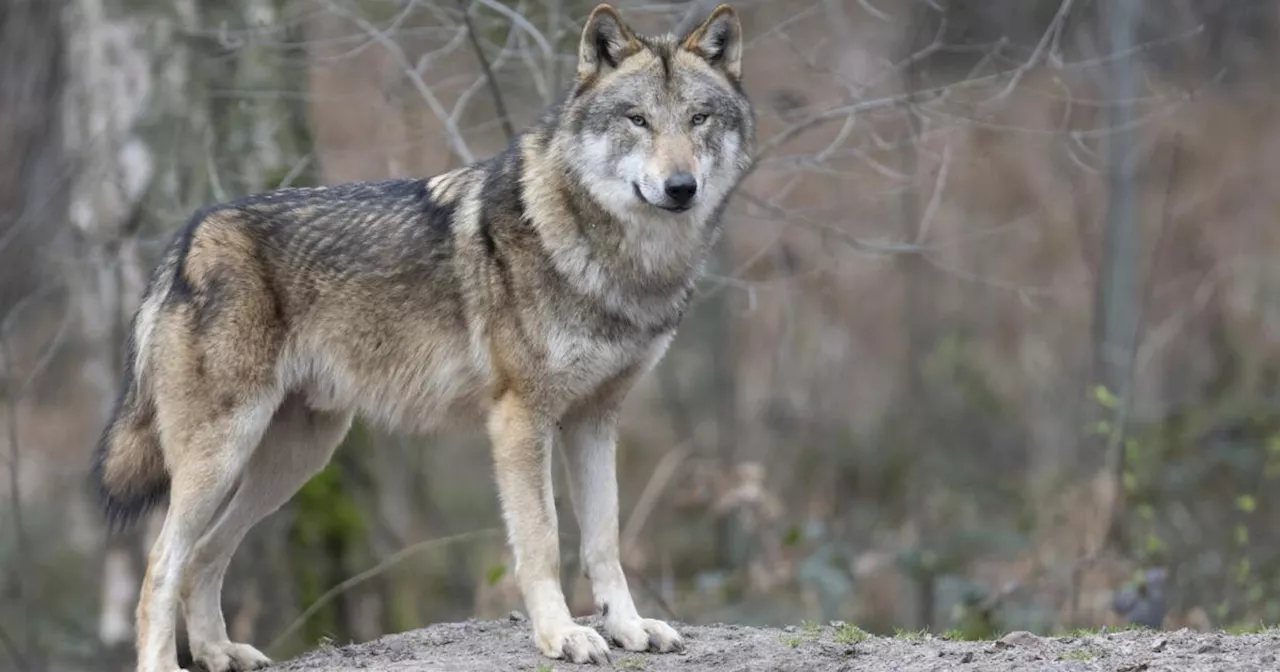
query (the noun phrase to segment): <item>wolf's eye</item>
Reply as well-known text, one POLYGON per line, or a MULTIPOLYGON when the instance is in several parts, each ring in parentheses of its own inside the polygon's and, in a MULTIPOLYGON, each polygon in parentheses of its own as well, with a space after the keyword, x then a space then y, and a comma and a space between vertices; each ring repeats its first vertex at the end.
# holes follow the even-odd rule
POLYGON ((691 120, 692 125, 697 126, 701 125, 707 121, 708 115, 699 113, 693 116, 691 120))
POLYGON ((647 120, 643 116, 639 115, 633 115, 628 118, 635 126, 643 128, 647 125, 647 120))

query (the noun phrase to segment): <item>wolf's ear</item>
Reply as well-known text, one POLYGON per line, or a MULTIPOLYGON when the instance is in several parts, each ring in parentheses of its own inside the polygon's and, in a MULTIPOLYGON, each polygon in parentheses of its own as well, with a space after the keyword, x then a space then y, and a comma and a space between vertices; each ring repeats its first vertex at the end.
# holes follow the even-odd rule
POLYGON ((699 55, 713 66, 721 69, 735 80, 741 79, 742 35, 742 28, 736 11, 728 5, 722 4, 715 8, 702 25, 695 30, 684 39, 683 44, 685 49, 699 55))
POLYGON ((616 68, 622 60, 639 50, 641 44, 614 8, 607 4, 601 4, 596 7, 588 19, 583 31, 579 48, 578 75, 582 79, 592 76, 605 67, 616 68))

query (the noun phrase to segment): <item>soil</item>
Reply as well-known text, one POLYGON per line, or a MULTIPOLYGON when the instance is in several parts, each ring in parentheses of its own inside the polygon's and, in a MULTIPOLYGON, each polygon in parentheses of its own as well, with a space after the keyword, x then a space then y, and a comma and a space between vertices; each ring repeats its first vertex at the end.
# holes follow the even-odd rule
MULTIPOLYGON (((613 649, 611 670, 704 672, 843 671, 869 672, 950 670, 980 672, 1026 670, 1134 672, 1231 670, 1245 672, 1280 669, 1280 630, 1242 635, 1190 631, 1126 631, 1067 637, 1042 637, 1018 631, 993 642, 950 641, 929 635, 891 638, 873 637, 851 643, 850 630, 838 623, 819 627, 774 629, 727 625, 696 626, 672 623, 685 637, 686 651, 672 654, 642 654, 613 649)), ((517 613, 504 620, 443 624, 344 647, 325 646, 294 660, 277 663, 270 670, 321 672, 360 670, 368 672, 434 671, 461 672, 499 672, 509 670, 581 672, 602 668, 543 658, 532 645, 528 622, 517 613)), ((577 619, 579 623, 601 628, 598 618, 577 619)))

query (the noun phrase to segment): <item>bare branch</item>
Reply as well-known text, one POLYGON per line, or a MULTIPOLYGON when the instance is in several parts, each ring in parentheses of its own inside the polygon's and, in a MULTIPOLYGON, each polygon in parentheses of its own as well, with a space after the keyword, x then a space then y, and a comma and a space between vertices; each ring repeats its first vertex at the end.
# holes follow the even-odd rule
POLYGON ((267 646, 268 651, 278 651, 280 646, 301 627, 314 614, 338 596, 349 589, 381 574, 392 567, 420 552, 443 547, 457 543, 492 536, 500 536, 503 532, 502 528, 493 527, 444 537, 426 540, 401 549, 385 558, 372 567, 343 581, 324 593, 267 646))
MULTIPOLYGON (((30 553, 30 545, 25 523, 23 498, 20 474, 22 466, 19 431, 18 396, 16 392, 4 396, 6 401, 9 456, 8 465, 10 509, 10 516, 14 528, 16 567, 12 574, 19 577, 29 577, 34 567, 30 553)), ((29 590, 29 581, 20 579, 16 583, 18 602, 26 614, 35 613, 29 590)), ((34 629, 28 619, 23 626, 25 655, 14 657, 23 661, 35 653, 34 640, 34 629)), ((13 369, 14 358, 5 335, 0 332, 0 356, 8 369, 13 369)))
POLYGON ((457 5, 462 13, 466 28, 466 32, 469 38, 483 74, 484 80, 488 83, 493 99, 498 118, 508 142, 515 140, 516 134, 512 126, 500 87, 494 76, 487 58, 477 38, 470 14, 470 8, 465 0, 457 0, 457 5))
POLYGON ((859 5, 868 13, 874 17, 882 21, 888 22, 892 21, 892 16, 877 8, 868 0, 858 0, 859 5))
POLYGON ((990 102, 1004 99, 1018 84, 1028 71, 1039 65, 1049 44, 1056 39, 1055 35, 1060 31, 1075 0, 1062 0, 1058 10, 1046 31, 1042 36, 1029 58, 1015 70, 1006 85, 990 102))
POLYGON ((0 642, 19 672, 27 672, 31 669, 17 644, 13 640, 3 627, 0 627, 0 642))
POLYGON ((519 13, 493 0, 475 0, 480 4, 506 17, 515 25, 519 27, 532 37, 542 51, 544 58, 549 61, 555 57, 554 51, 540 30, 519 13))
POLYGON ((352 21, 387 50, 393 57, 437 118, 445 127, 447 139, 454 152, 467 164, 475 161, 474 155, 470 150, 453 120, 433 92, 410 62, 401 47, 362 17, 353 14, 342 8, 333 0, 327 0, 326 5, 334 12, 352 21))
POLYGON ((948 173, 951 163, 951 150, 952 146, 949 141, 945 146, 935 185, 926 209, 921 218, 915 243, 919 245, 923 245, 928 236, 929 231, 940 204, 941 199, 946 187, 948 173))
MULTIPOLYGON (((482 77, 474 80, 458 97, 450 116, 456 123, 465 113, 472 98, 488 84, 489 80, 482 77)), ((506 43, 491 64, 494 69, 500 68, 506 61, 513 50, 517 35, 516 30, 508 30, 506 43)))
MULTIPOLYGON (((549 4, 547 21, 548 25, 547 31, 549 40, 552 45, 558 45, 561 32, 560 21, 564 13, 564 0, 550 0, 549 4)), ((550 84, 549 88, 551 92, 559 92, 561 85, 561 61, 554 47, 548 64, 550 84)))
POLYGON ((893 243, 875 243, 862 240, 835 226, 790 213, 776 205, 760 198, 744 189, 739 191, 744 199, 771 214, 787 222, 799 223, 825 233, 831 234, 857 251, 878 255, 908 253, 917 253, 925 250, 922 246, 915 244, 893 243))
POLYGON ((637 538, 655 507, 659 497, 669 484, 677 469, 691 453, 686 447, 677 447, 667 452, 659 462, 632 510, 631 514, 623 528, 620 546, 625 557, 628 550, 634 548, 637 538))

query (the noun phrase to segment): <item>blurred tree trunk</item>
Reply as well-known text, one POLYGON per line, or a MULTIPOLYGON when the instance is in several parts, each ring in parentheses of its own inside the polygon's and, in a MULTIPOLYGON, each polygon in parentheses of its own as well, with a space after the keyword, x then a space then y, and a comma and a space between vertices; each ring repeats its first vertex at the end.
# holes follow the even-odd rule
POLYGON ((66 165, 63 156, 58 118, 47 111, 58 108, 64 85, 63 33, 60 19, 61 2, 57 0, 10 0, 0 4, 0 316, 15 302, 34 291, 42 274, 37 257, 29 253, 51 241, 65 218, 64 201, 58 197, 65 186, 66 165))
MULTIPOLYGON (((1139 86, 1139 63, 1135 57, 1126 55, 1110 60, 1107 74, 1108 97, 1112 100, 1108 123, 1111 129, 1107 177, 1108 193, 1105 246, 1095 301, 1095 378, 1117 402, 1109 411, 1112 431, 1100 453, 1102 467, 1116 480, 1108 538, 1116 534, 1122 511, 1123 434, 1131 401, 1132 365, 1140 311, 1136 280, 1138 243, 1135 173, 1137 156, 1132 129, 1139 86)), ((1116 0, 1106 4, 1102 14, 1111 54, 1128 54, 1133 48, 1141 4, 1139 0, 1116 0)))
MULTIPOLYGON (((907 253, 895 255, 895 262, 903 286, 902 331, 906 336, 902 364, 902 403, 904 407, 920 409, 921 415, 901 428, 897 435, 906 445, 889 447, 927 459, 934 433, 929 409, 933 408, 923 376, 923 367, 934 337, 931 327, 935 323, 927 285, 929 268, 921 253, 907 253)), ((904 143, 899 155, 901 173, 911 182, 910 188, 902 190, 900 205, 902 240, 903 244, 926 243, 920 238, 924 230, 922 199, 930 198, 930 193, 922 190, 923 182, 920 167, 918 142, 924 129, 911 101, 901 104, 905 134, 910 141, 904 143)), ((936 603, 935 578, 929 567, 916 574, 916 609, 919 627, 931 628, 936 603)), ((910 95, 921 88, 919 62, 907 53, 903 76, 903 92, 910 95)), ((926 501, 924 490, 936 485, 919 483, 922 491, 909 495, 909 501, 926 501)), ((925 511, 925 517, 918 521, 927 538, 931 523, 925 511)), ((924 22, 916 22, 914 31, 924 33, 924 22)), ((921 39, 919 33, 908 43, 913 45, 921 39)))
MULTIPOLYGON (((62 176, 67 168, 57 116, 48 113, 59 106, 65 84, 63 36, 59 13, 62 4, 53 0, 10 0, 0 4, 0 339, 6 338, 26 324, 10 324, 10 310, 43 290, 56 277, 33 251, 47 251, 65 219, 62 176)), ((12 634, 7 652, 33 670, 44 668, 43 627, 30 612, 41 602, 41 581, 32 557, 23 504, 16 426, 0 442, 8 445, 2 459, 7 463, 9 498, 0 507, 5 510, 3 525, 12 526, 15 548, 13 565, 0 567, 0 595, 12 596, 19 610, 27 610, 30 614, 12 634)), ((0 380, 0 395, 11 412, 5 422, 18 423, 16 408, 23 380, 0 380)), ((9 361, 8 342, 0 344, 0 371, 20 371, 17 361, 9 361)), ((23 304, 38 307, 48 302, 42 300, 23 304)))
MULTIPOLYGON (((137 248, 130 235, 153 171, 152 151, 134 132, 151 86, 151 57, 137 43, 138 32, 102 0, 72 0, 66 4, 63 23, 66 34, 67 85, 62 115, 66 151, 76 167, 65 184, 76 264, 66 270, 77 312, 83 379, 98 396, 97 418, 104 423, 110 412, 123 362, 124 329, 144 280, 137 248)), ((141 529, 107 538, 101 564, 102 584, 98 624, 99 642, 122 660, 132 639, 133 612, 143 556, 141 529)))
MULTIPOLYGON (((736 358, 733 342, 734 320, 730 292, 721 292, 705 306, 708 316, 708 336, 704 343, 710 368, 711 391, 713 402, 711 411, 716 419, 716 441, 715 454, 723 473, 732 474, 741 457, 738 453, 737 416, 737 392, 735 372, 736 358)), ((751 538, 749 531, 743 530, 733 516, 723 516, 716 521, 716 548, 719 561, 738 570, 746 569, 751 538)), ((731 248, 726 244, 720 244, 715 254, 716 273, 727 274, 732 272, 731 248)))

